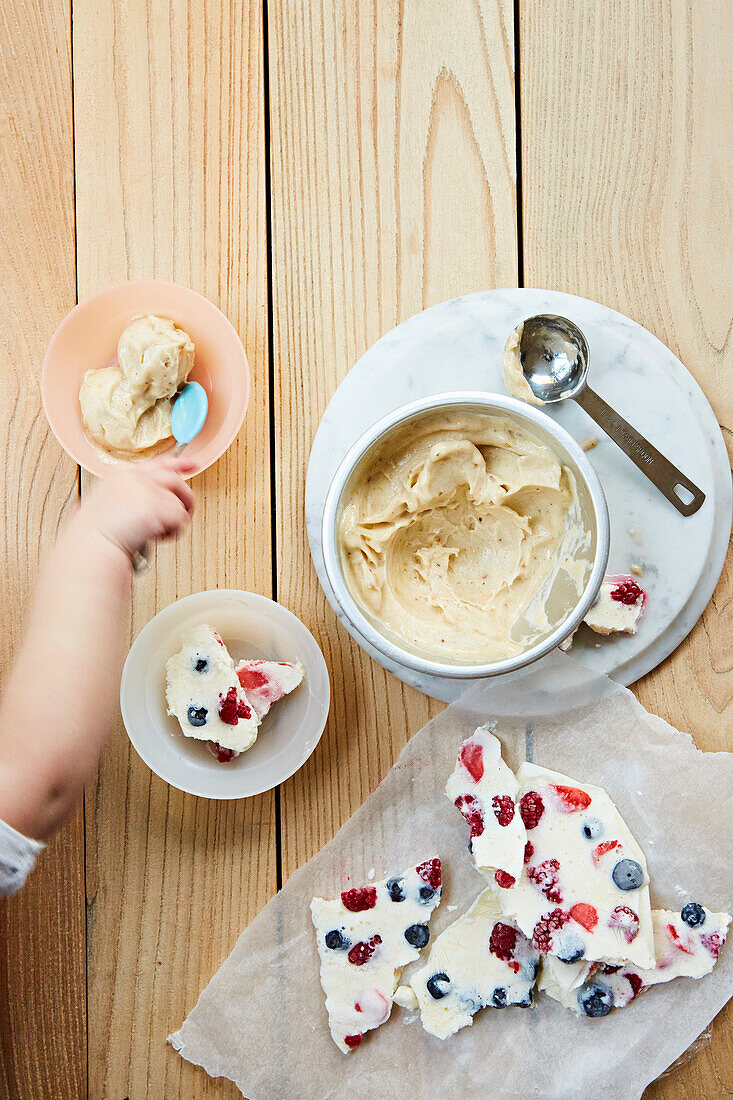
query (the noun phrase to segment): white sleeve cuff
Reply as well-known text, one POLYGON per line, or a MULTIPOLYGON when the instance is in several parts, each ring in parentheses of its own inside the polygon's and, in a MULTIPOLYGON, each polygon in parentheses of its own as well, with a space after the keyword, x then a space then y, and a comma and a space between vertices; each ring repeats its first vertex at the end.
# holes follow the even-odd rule
POLYGON ((0 819, 0 897, 12 895, 21 889, 34 865, 38 854, 45 846, 42 842, 26 837, 0 819))

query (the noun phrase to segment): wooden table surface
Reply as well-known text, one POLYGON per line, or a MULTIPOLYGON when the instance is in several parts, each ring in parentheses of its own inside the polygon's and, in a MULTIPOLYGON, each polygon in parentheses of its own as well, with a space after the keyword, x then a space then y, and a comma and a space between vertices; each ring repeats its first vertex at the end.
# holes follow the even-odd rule
MULTIPOLYGON (((304 523, 304 478, 311 440, 329 396, 359 355, 396 322, 442 299, 490 287, 546 286, 596 299, 646 325, 678 354, 705 389, 730 445, 733 420, 730 235, 731 123, 728 0, 626 0, 286 0, 4 0, 0 14, 0 385, 2 666, 9 667, 40 554, 87 482, 50 434, 39 400, 40 363, 53 329, 76 301, 106 284, 136 277, 171 279, 193 287, 222 307, 242 336, 253 372, 253 396, 243 431, 222 461, 194 481, 199 506, 189 535, 158 552, 154 568, 135 585, 131 638, 157 610, 189 592, 220 585, 274 595, 304 620, 323 648, 334 686, 331 716, 324 738, 308 764, 278 791, 238 803, 206 802, 170 789, 141 763, 118 722, 82 808, 52 844, 23 893, 0 907, 0 1098, 235 1098, 235 1087, 187 1064, 165 1044, 243 929, 293 871, 323 845, 384 775, 407 740, 440 706, 394 680, 356 648, 325 602, 310 562, 304 523)), ((634 688, 642 702, 710 749, 729 747, 733 704, 733 571, 729 562, 708 609, 676 654, 634 688)), ((733 1094, 733 1011, 715 1020, 710 1041, 646 1093, 655 1100, 723 1097, 733 1094)))

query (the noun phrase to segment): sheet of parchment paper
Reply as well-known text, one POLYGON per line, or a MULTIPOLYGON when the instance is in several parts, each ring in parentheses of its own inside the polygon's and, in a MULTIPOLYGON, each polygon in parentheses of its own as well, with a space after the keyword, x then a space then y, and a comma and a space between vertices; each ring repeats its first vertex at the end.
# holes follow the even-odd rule
POLYGON ((467 826, 442 791, 462 739, 487 720, 496 719, 505 759, 513 768, 526 758, 607 790, 647 855, 653 906, 677 909, 692 899, 716 911, 733 911, 731 800, 733 753, 700 753, 691 738, 646 711, 629 691, 586 671, 573 659, 559 653, 540 672, 529 669, 500 686, 489 682, 469 691, 413 737, 379 787, 321 852, 300 868, 245 931, 179 1031, 169 1039, 182 1056, 215 1076, 230 1077, 249 1100, 363 1100, 389 1095, 418 1100, 441 1096, 466 1098, 614 1096, 614 1100, 635 1097, 688 1048, 733 993, 733 941, 724 947, 713 973, 698 981, 685 978, 652 988, 627 1007, 601 1019, 578 1018, 542 993, 533 1009, 484 1010, 462 1031, 443 1042, 423 1032, 418 1016, 394 1006, 390 1019, 347 1056, 330 1039, 309 904, 313 895, 333 897, 350 886, 385 877, 436 854, 443 860, 443 900, 430 923, 433 937, 467 908, 484 885, 467 850, 467 826))

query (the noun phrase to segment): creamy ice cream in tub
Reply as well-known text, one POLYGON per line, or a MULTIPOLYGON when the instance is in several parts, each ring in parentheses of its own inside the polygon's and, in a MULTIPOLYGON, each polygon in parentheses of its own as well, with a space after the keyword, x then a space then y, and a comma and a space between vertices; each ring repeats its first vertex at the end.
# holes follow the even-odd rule
POLYGON ((388 657, 420 672, 466 678, 507 672, 538 659, 572 633, 596 599, 608 556, 608 517, 601 485, 583 450, 549 416, 512 398, 473 392, 441 394, 397 409, 365 432, 341 462, 328 492, 323 519, 323 550, 327 574, 343 614, 360 635, 388 657))

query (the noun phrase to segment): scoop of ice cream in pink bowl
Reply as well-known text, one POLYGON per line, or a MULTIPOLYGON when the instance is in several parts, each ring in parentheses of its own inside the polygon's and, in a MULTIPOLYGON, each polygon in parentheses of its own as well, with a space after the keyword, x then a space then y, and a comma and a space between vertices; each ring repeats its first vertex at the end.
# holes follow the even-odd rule
POLYGON ((52 431, 63 448, 80 466, 103 478, 122 461, 135 461, 134 457, 125 459, 114 453, 108 453, 91 438, 83 421, 79 395, 86 372, 116 365, 119 337, 135 318, 149 316, 169 319, 189 336, 195 347, 193 367, 187 379, 202 384, 208 398, 208 415, 202 431, 186 448, 187 457, 196 463, 195 474, 209 467, 225 452, 239 432, 248 405, 251 375, 243 345, 234 327, 214 304, 190 288, 156 280, 139 280, 107 287, 79 303, 63 320, 51 339, 44 359, 41 384, 43 403, 52 431))

